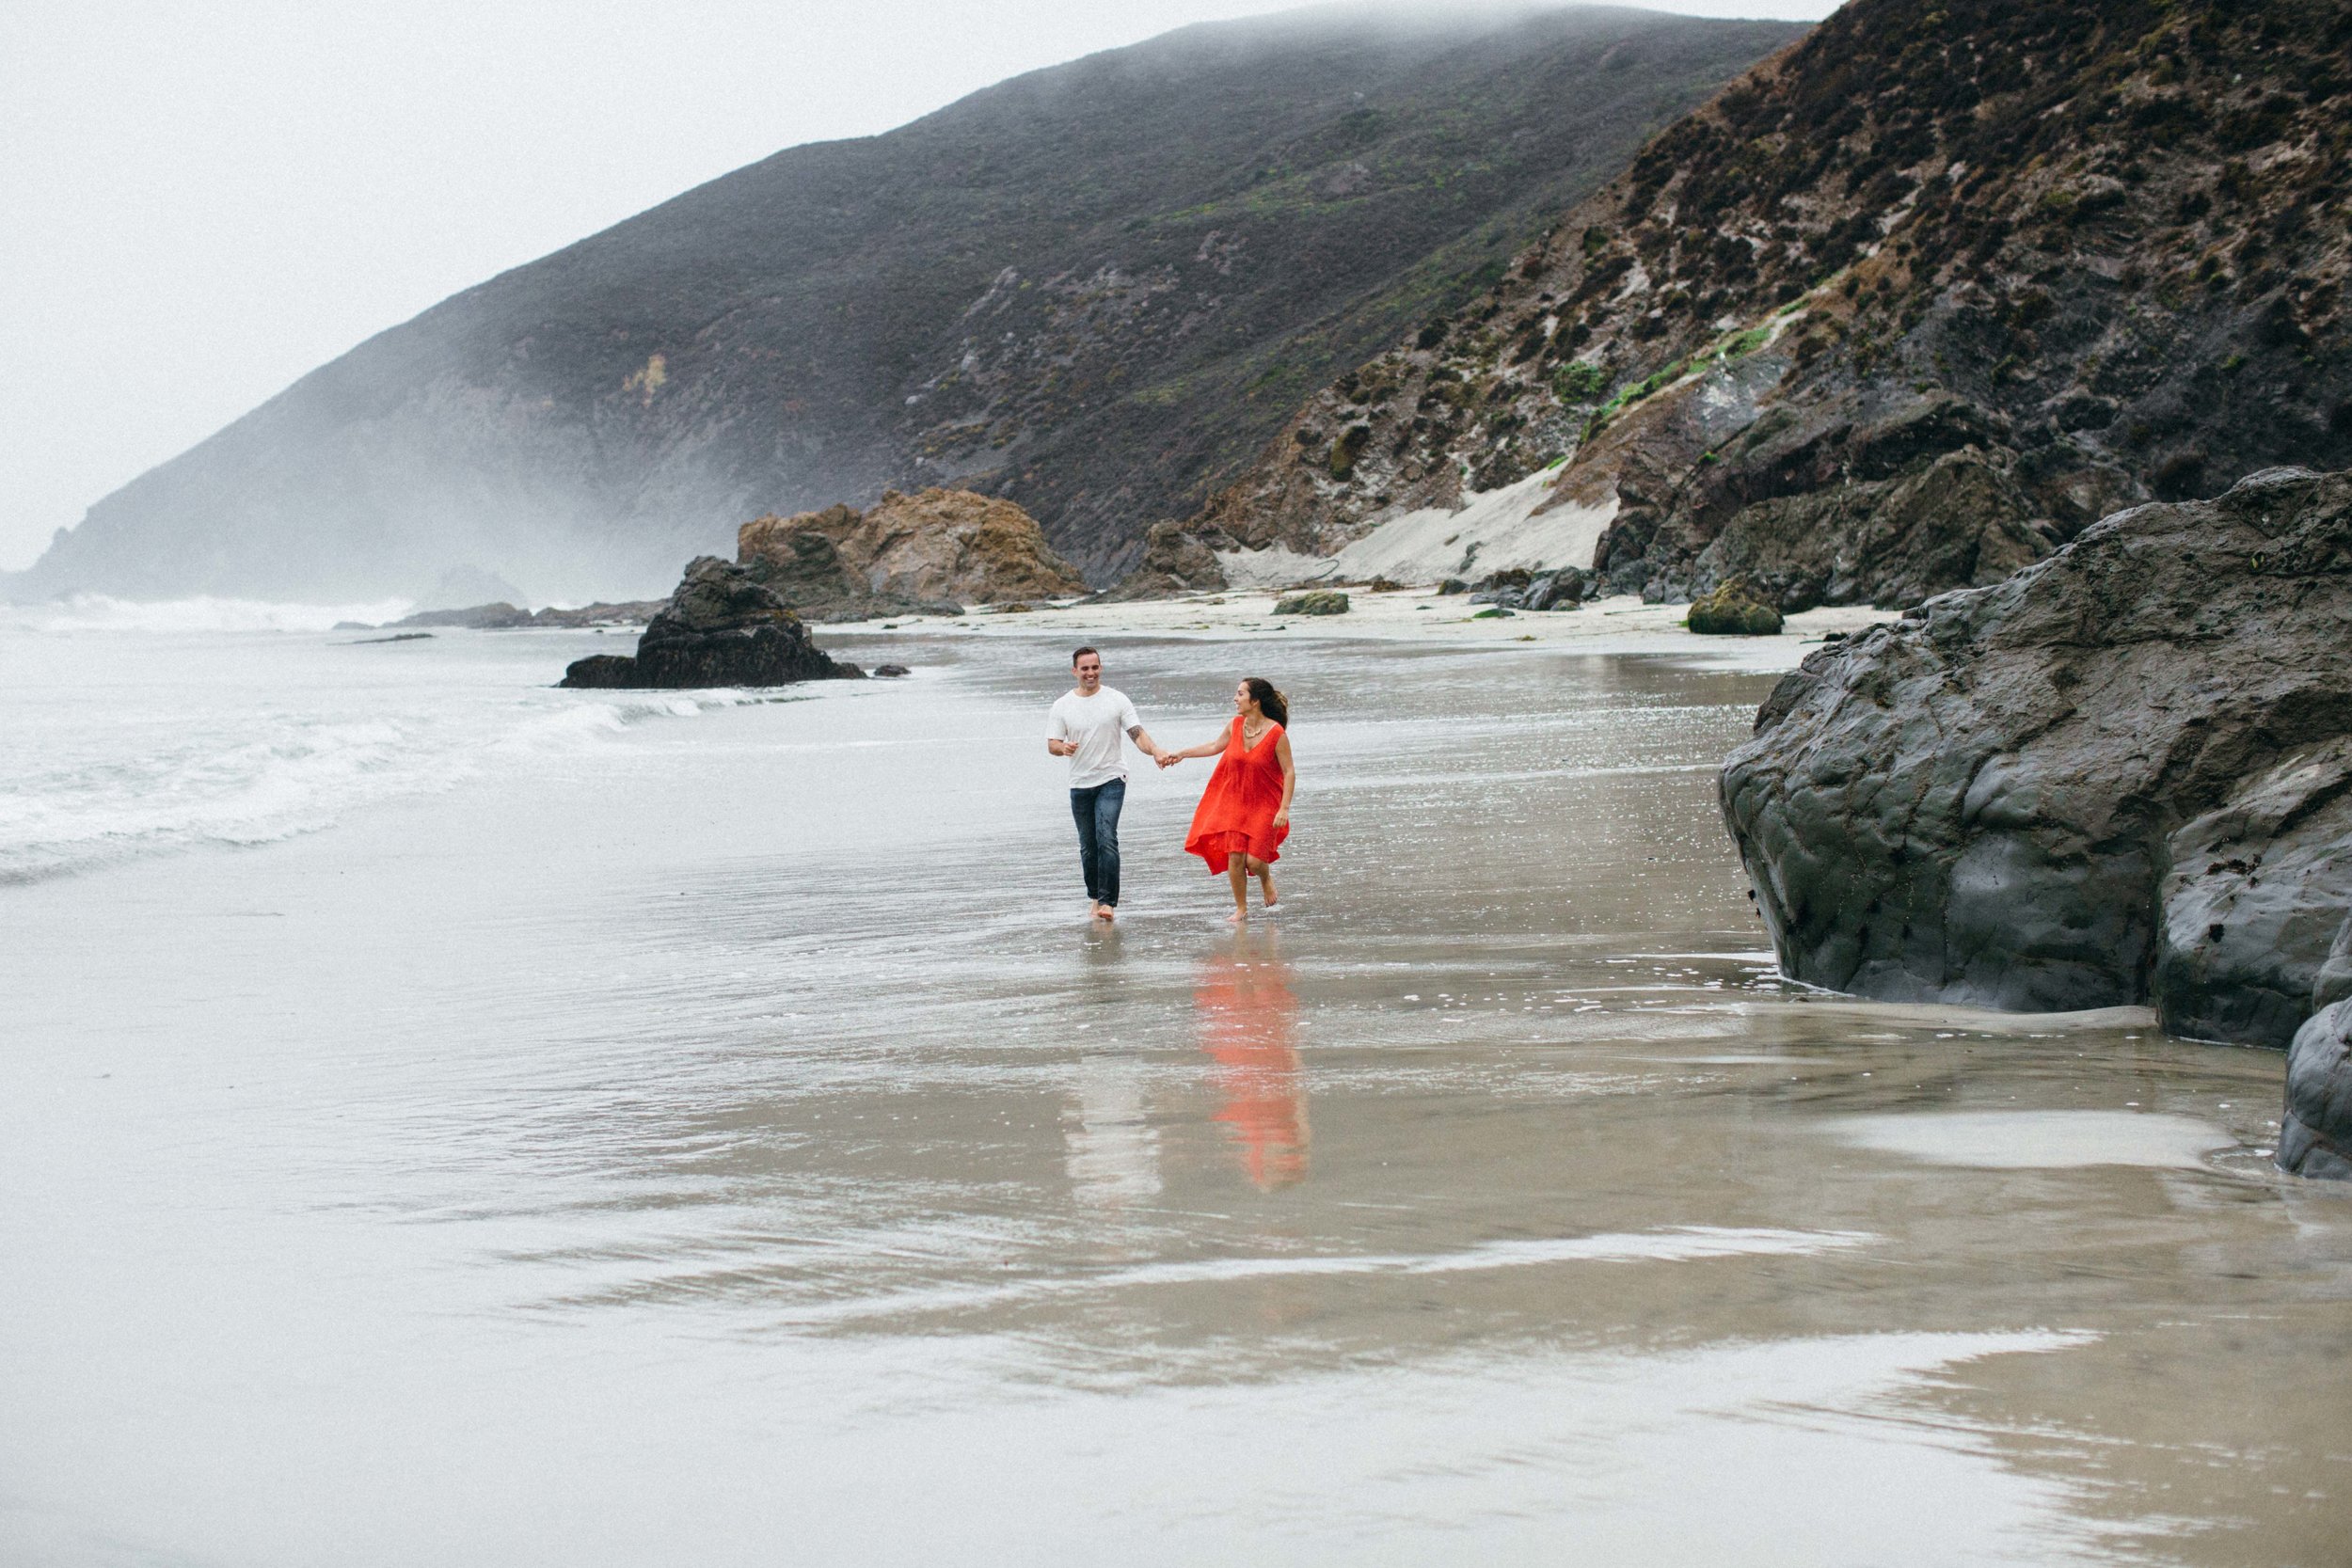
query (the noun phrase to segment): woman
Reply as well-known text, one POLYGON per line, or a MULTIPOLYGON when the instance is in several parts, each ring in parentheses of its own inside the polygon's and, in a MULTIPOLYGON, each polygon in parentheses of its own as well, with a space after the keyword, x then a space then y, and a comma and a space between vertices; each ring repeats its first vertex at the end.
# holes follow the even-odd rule
POLYGON ((1278 900, 1270 868, 1289 830, 1289 810, 1295 786, 1294 756, 1286 735, 1287 703, 1282 693, 1262 677, 1242 680, 1235 690, 1235 718, 1225 736, 1187 749, 1161 753, 1162 768, 1189 757, 1220 757, 1193 819, 1185 845, 1186 852, 1201 856, 1212 873, 1228 872, 1235 903, 1232 924, 1246 923, 1248 879, 1259 878, 1263 904, 1271 908, 1278 900))

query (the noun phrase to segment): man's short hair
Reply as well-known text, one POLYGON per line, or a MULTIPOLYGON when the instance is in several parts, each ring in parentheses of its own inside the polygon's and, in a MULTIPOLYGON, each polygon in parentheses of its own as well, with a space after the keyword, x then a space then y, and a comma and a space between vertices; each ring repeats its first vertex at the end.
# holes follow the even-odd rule
POLYGON ((1099 650, 1092 646, 1081 646, 1073 653, 1071 661, 1073 668, 1079 659, 1089 655, 1093 655, 1100 658, 1099 650))

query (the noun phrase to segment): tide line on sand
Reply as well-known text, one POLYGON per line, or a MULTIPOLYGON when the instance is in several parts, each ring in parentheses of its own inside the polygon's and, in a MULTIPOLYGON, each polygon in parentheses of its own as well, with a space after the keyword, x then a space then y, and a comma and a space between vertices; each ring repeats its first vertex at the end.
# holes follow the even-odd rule
POLYGON ((1073 1293, 1321 1275, 1422 1275, 1576 1262, 1687 1261, 1726 1257, 1804 1256, 1872 1245, 1882 1239, 1870 1232, 1693 1226, 1575 1237, 1495 1241, 1446 1253, 1337 1255, 1208 1259, 1068 1273, 996 1284, 914 1289, 788 1311, 780 1319, 780 1326, 805 1326, 1007 1305, 1073 1293))

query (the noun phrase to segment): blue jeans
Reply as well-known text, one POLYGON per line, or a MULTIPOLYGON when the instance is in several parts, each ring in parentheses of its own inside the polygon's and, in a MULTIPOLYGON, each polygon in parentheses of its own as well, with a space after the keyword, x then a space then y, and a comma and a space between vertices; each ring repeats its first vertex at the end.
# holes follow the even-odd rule
POLYGON ((1079 837, 1083 875, 1089 898, 1114 908, 1119 902, 1120 864, 1118 830, 1126 786, 1125 779, 1113 779, 1094 787, 1070 790, 1072 808, 1079 837))

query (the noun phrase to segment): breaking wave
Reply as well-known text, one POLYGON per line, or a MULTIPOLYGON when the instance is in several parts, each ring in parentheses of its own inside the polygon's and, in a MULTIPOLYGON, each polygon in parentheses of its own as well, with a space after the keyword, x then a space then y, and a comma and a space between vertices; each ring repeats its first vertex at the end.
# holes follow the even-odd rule
POLYGON ((636 723, 771 699, 756 692, 585 693, 555 689, 551 682, 569 659, 604 643, 580 633, 459 633, 391 647, 317 632, 320 619, 356 607, 274 606, 202 600, 120 607, 147 617, 137 633, 113 620, 115 601, 81 601, 0 620, 0 883, 40 880, 149 854, 208 845, 250 847, 324 829, 371 802, 445 790, 503 764, 601 744, 636 723))

